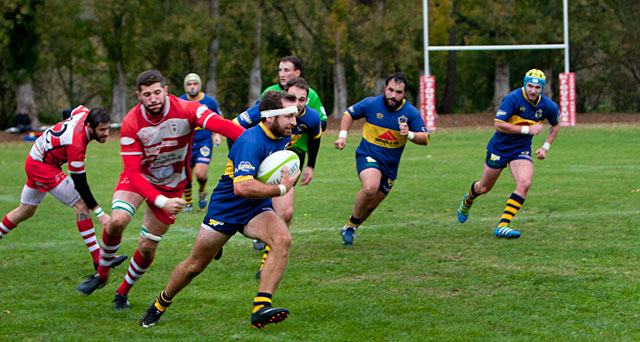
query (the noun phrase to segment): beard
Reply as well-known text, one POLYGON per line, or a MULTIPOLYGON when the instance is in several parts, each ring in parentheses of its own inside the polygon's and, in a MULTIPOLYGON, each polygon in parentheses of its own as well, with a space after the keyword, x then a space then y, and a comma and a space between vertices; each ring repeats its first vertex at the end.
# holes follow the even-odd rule
POLYGON ((286 126, 284 125, 280 125, 280 121, 276 119, 271 127, 271 131, 275 136, 280 137, 287 137, 291 136, 292 131, 293 127, 286 126))
MULTIPOLYGON (((394 104, 396 105, 391 105, 390 100, 392 100, 383 96, 383 102, 388 111, 394 111, 398 109, 401 105, 402 104, 402 100, 399 101, 394 104)), ((395 99, 394 100, 395 102, 395 99)))
POLYGON ((145 106, 145 109, 152 115, 157 115, 161 114, 164 110, 164 103, 162 103, 158 110, 153 110, 145 106))

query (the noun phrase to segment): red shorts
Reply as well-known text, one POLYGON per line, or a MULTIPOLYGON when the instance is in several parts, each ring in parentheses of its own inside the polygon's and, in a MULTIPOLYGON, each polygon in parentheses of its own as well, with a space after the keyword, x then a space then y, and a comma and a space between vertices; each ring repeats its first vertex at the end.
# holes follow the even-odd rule
POLYGON ((36 189, 42 192, 46 192, 50 191, 59 185, 67 176, 62 170, 61 168, 56 165, 41 162, 33 160, 29 155, 25 162, 25 169, 27 177, 26 185, 31 188, 36 189))
MULTIPOLYGON (((166 224, 171 224, 175 223, 175 215, 169 214, 166 210, 156 207, 152 200, 146 199, 147 206, 149 207, 157 219, 166 224)), ((131 192, 138 193, 136 189, 131 185, 129 178, 121 174, 117 185, 115 191, 127 191, 131 192)), ((184 191, 184 188, 181 188, 169 191, 162 189, 157 189, 161 194, 169 198, 181 197, 184 191)))

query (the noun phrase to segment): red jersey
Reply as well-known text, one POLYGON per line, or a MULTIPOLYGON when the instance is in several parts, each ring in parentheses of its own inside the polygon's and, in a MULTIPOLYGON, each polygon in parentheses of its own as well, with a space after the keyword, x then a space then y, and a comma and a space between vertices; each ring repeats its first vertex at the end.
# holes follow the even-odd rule
POLYGON ((168 95, 165 99, 164 111, 158 115, 151 115, 141 103, 137 105, 128 112, 122 122, 120 144, 124 167, 123 175, 129 178, 130 184, 141 196, 152 201, 160 194, 159 190, 170 192, 178 190, 182 191, 187 183, 188 168, 187 157, 190 149, 192 136, 196 127, 201 127, 221 134, 233 140, 237 139, 244 130, 229 120, 224 119, 219 115, 198 102, 181 100, 172 95, 168 95))
POLYGON ((71 115, 68 119, 58 123, 45 131, 35 142, 31 150, 27 159, 27 163, 34 161, 55 165, 59 168, 64 164, 68 162, 68 169, 69 173, 85 173, 85 155, 87 146, 90 140, 89 132, 85 122, 90 110, 83 106, 78 106, 73 110, 71 115))

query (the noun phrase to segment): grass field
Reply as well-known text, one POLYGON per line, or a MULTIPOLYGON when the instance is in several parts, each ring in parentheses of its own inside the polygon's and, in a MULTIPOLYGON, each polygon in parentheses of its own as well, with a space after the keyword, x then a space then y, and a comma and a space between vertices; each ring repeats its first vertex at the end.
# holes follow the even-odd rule
MULTIPOLYGON (((130 293, 130 312, 114 313, 111 300, 127 269, 124 265, 113 271, 107 286, 86 298, 75 292, 75 286, 93 271, 88 253, 77 232, 74 213, 48 195, 36 214, 0 241, 0 341, 198 341, 640 341, 640 294, 640 241, 638 232, 640 212, 640 125, 563 128, 545 161, 536 160, 533 184, 526 201, 511 225, 524 234, 519 240, 497 240, 492 233, 514 184, 507 169, 491 193, 477 199, 468 222, 461 226, 455 218, 455 210, 471 182, 480 178, 490 129, 441 129, 432 133, 430 147, 411 145, 405 150, 398 179, 390 195, 363 226, 353 247, 343 247, 338 232, 350 215, 358 185, 353 154, 359 140, 354 131, 344 152, 332 149, 335 136, 324 136, 313 183, 296 189, 296 211, 291 229, 293 244, 288 270, 274 298, 274 305, 288 308, 292 314, 286 322, 259 330, 250 327, 250 306, 259 284, 254 278, 260 255, 243 236, 236 236, 225 246, 224 255, 180 293, 156 327, 145 329, 138 327, 139 318, 165 285, 173 268, 187 256, 204 213, 181 213, 161 244, 155 262, 130 293)), ((117 142, 113 140, 104 145, 90 144, 87 163, 89 183, 102 208, 108 208, 121 165, 117 142)), ((0 217, 16 206, 25 180, 23 166, 30 144, 0 144, 0 217)), ((142 217, 139 213, 126 231, 120 252, 131 255, 136 247, 142 217)), ((215 186, 226 160, 223 148, 215 150, 208 188, 215 186)), ((544 136, 534 138, 534 148, 542 145, 544 136)))

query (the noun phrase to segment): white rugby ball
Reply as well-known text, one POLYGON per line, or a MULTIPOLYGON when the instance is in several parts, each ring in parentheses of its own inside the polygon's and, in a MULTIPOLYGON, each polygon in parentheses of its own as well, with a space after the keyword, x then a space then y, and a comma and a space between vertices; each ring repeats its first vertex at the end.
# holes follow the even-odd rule
POLYGON ((282 169, 285 165, 288 170, 288 175, 291 177, 300 169, 300 162, 298 157, 294 152, 287 150, 281 150, 272 153, 260 163, 257 174, 257 177, 260 182, 271 185, 280 183, 282 179, 282 169))

